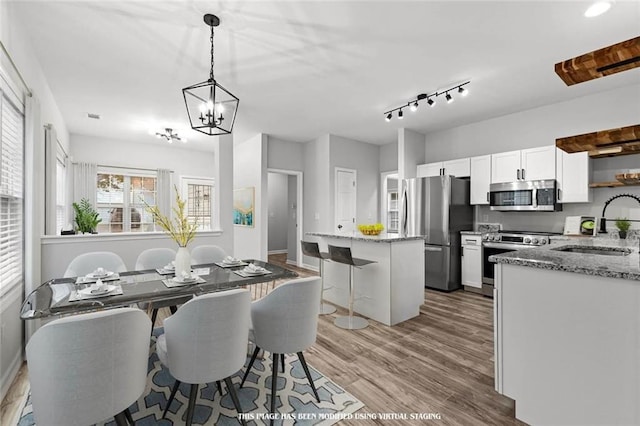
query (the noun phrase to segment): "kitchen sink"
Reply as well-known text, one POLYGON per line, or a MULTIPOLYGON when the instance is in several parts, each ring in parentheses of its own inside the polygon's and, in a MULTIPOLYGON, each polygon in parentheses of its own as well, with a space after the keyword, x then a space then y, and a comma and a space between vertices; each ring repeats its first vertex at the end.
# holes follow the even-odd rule
POLYGON ((574 253, 585 254, 601 255, 608 256, 625 256, 630 254, 631 250, 626 248, 606 247, 600 247, 594 246, 590 247, 586 246, 562 246, 562 247, 551 249, 557 251, 574 253))

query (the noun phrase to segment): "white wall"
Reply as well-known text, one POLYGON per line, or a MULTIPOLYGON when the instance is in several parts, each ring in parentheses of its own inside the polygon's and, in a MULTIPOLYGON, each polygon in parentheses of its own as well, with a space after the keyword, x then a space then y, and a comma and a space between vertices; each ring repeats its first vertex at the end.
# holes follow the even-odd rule
POLYGON ((267 237, 268 227, 267 218, 268 202, 266 190, 267 186, 267 135, 259 134, 243 142, 234 143, 233 180, 233 189, 239 189, 249 187, 255 188, 255 198, 254 227, 234 226, 234 243, 235 247, 234 256, 247 259, 267 260, 267 237))
POLYGON ((288 181, 289 183, 288 175, 277 173, 268 173, 268 252, 287 250, 288 238, 288 224, 289 220, 288 209, 288 181))
POLYGON ((268 149, 267 147, 268 168, 275 169, 302 171, 304 170, 304 144, 297 142, 284 141, 268 135, 268 149))
POLYGON ((398 142, 396 141, 385 145, 381 145, 379 149, 379 171, 381 172, 398 171, 398 142))
MULTIPOLYGON (((417 165, 425 163, 426 158, 424 142, 424 135, 401 127, 398 131, 398 175, 399 179, 407 179, 416 177, 417 165)), ((432 161, 430 154, 428 162, 432 161)))
MULTIPOLYGON (((378 222, 379 190, 380 173, 379 168, 379 146, 331 135, 330 136, 330 203, 332 217, 335 207, 335 168, 338 167, 357 170, 356 224, 367 223, 374 223, 378 222)), ((324 231, 336 230, 335 226, 324 231)))

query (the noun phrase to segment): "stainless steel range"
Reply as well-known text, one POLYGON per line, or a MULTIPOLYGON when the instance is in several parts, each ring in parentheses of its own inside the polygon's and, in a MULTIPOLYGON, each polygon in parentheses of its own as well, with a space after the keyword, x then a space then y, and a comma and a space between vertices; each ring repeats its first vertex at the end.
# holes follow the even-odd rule
POLYGON ((483 235, 482 252, 483 267, 482 268, 482 291, 483 295, 492 297, 494 284, 494 264, 487 259, 492 255, 529 248, 546 245, 550 243, 550 233, 519 231, 501 231, 483 235))

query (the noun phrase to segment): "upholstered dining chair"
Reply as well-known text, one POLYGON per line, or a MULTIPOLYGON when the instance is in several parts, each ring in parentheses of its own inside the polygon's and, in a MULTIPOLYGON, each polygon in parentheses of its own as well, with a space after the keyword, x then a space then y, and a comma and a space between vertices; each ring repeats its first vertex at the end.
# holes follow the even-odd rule
MULTIPOLYGON (((138 255, 135 266, 135 270, 148 270, 161 268, 172 262, 175 258, 176 254, 175 250, 167 248, 152 248, 145 250, 138 255)), ((151 320, 153 329, 155 325, 159 309, 165 307, 170 308, 171 313, 175 313, 178 305, 185 303, 192 298, 190 297, 184 297, 160 301, 156 301, 151 303, 139 303, 138 306, 142 309, 152 309, 152 315, 151 320)))
POLYGON ((26 350, 32 401, 35 419, 38 426, 57 425, 76 426, 94 424, 115 416, 116 425, 126 425, 128 420, 133 422, 128 409, 142 394, 146 387, 149 346, 150 320, 144 312, 133 308, 121 308, 99 312, 74 315, 52 321, 36 331, 27 344, 26 350))
MULTIPOLYGON (((181 382, 191 384, 185 425, 191 426, 199 384, 210 383, 224 380, 238 414, 243 411, 230 377, 242 368, 246 360, 246 352, 249 329, 250 307, 250 293, 244 289, 235 289, 202 295, 194 298, 180 307, 175 314, 164 320, 164 333, 157 338, 156 347, 159 358, 176 380, 163 414, 163 419, 173 400, 181 382)), ((241 419, 243 426, 245 421, 241 419)))
POLYGON ((97 252, 90 252, 82 254, 74 258, 68 266, 64 274, 64 277, 77 277, 86 275, 94 271, 98 268, 103 268, 106 270, 116 272, 126 272, 127 270, 122 258, 113 252, 101 251, 97 252))
POLYGON ((321 279, 317 277, 312 277, 294 280, 281 284, 263 298, 251 303, 251 315, 255 348, 240 385, 241 387, 247 378, 260 349, 270 352, 272 357, 271 405, 270 412, 275 414, 278 366, 278 356, 296 352, 317 401, 321 402, 302 352, 315 343, 316 339, 319 309, 319 302, 321 294, 321 279))
POLYGON ((226 252, 218 246, 214 245, 202 245, 196 247, 192 249, 191 254, 191 261, 192 265, 204 264, 208 264, 220 262, 227 256, 226 252))

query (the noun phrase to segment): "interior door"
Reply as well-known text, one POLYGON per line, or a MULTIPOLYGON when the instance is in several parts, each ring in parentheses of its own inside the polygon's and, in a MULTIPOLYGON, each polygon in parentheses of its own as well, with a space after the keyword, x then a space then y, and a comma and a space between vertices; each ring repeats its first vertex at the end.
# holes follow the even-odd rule
POLYGON ((335 175, 335 231, 339 233, 352 233, 355 229, 356 205, 356 174, 355 170, 342 169, 336 168, 335 175))

